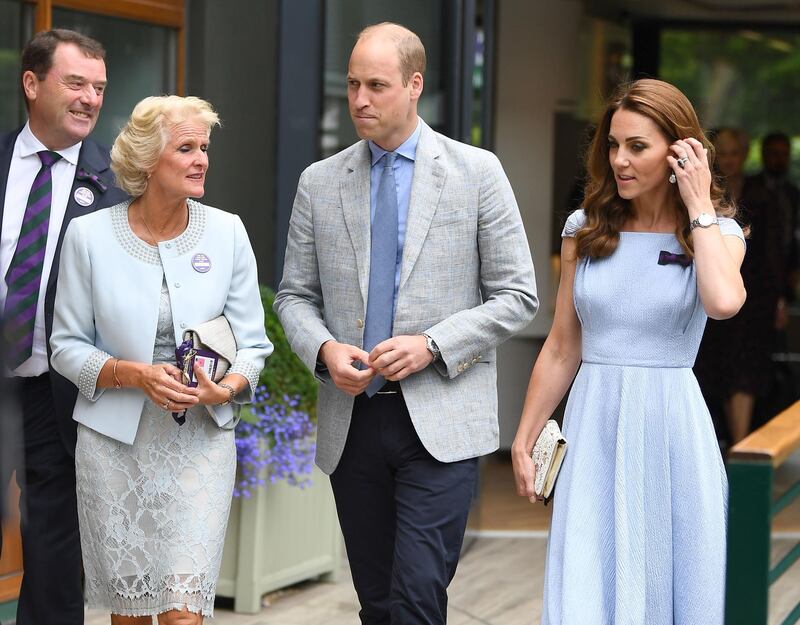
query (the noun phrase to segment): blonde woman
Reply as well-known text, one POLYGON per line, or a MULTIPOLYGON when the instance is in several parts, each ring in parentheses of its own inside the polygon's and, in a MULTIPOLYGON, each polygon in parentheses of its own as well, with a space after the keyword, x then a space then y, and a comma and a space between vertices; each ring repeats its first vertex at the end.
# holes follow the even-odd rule
POLYGON ((112 624, 149 624, 154 614, 161 625, 197 625, 212 611, 235 474, 234 414, 230 402, 248 402, 272 346, 265 334, 253 251, 240 218, 190 199, 203 197, 210 131, 220 121, 210 105, 199 98, 149 97, 138 104, 112 147, 112 166, 120 186, 134 199, 73 221, 65 236, 51 343, 53 368, 76 384, 80 391, 73 418, 79 423, 76 463, 80 528, 89 607, 110 610, 112 624), (175 364, 175 351, 185 329, 221 316, 227 317, 236 339, 237 356, 226 376, 215 384, 197 367, 198 387, 186 387, 175 364), (186 421, 180 426, 170 413, 187 410, 186 421))

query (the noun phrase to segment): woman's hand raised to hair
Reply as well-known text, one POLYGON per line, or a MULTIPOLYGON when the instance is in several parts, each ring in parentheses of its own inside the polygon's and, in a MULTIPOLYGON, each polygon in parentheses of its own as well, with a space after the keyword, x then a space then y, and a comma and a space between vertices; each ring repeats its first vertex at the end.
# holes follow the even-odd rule
POLYGON ((673 154, 666 157, 675 175, 681 197, 689 213, 690 219, 696 218, 700 212, 707 212, 714 213, 710 195, 712 176, 708 162, 707 151, 701 142, 693 138, 687 138, 673 143, 670 147, 673 154))

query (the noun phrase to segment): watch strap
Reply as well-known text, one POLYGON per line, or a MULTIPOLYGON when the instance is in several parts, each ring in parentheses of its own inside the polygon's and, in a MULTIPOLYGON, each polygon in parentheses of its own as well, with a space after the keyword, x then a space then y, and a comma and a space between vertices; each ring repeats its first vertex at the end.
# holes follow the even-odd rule
POLYGON ((690 230, 693 230, 698 227, 702 228, 706 228, 710 227, 714 225, 719 225, 719 221, 716 215, 711 215, 707 213, 702 213, 690 222, 690 230), (701 223, 701 219, 705 216, 710 218, 709 223, 705 224, 701 223))
POLYGON ((440 358, 440 350, 434 340, 429 334, 423 333, 422 336, 424 336, 426 340, 426 347, 433 356, 433 360, 436 361, 440 358))

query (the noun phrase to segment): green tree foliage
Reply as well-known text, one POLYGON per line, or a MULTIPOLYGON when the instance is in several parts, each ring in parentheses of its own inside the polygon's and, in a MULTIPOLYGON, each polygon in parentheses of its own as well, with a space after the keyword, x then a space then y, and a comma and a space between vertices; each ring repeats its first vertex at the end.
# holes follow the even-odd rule
MULTIPOLYGON (((260 376, 260 384, 266 387, 271 398, 266 403, 284 404, 287 398, 299 397, 297 409, 307 413, 311 417, 312 421, 316 421, 317 381, 298 357, 291 350, 283 329, 273 308, 275 294, 269 287, 261 286, 261 293, 265 314, 265 328, 268 336, 274 347, 274 351, 268 359, 265 367, 260 376)), ((245 408, 242 413, 242 420, 252 421, 252 417, 245 408)))
POLYGON ((780 131, 794 138, 792 170, 796 180, 800 171, 800 116, 797 112, 797 104, 800 99, 800 35, 796 31, 728 29, 707 30, 697 29, 665 29, 662 34, 659 77, 679 87, 694 105, 704 127, 730 126, 744 128, 752 138, 751 151, 746 168, 751 171, 760 169, 760 138, 769 132, 780 131))

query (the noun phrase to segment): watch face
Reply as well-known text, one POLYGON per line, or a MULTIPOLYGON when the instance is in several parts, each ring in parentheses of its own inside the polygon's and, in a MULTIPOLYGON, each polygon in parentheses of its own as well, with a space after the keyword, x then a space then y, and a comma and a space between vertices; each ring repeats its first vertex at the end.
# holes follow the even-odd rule
POLYGON ((698 217, 698 224, 702 227, 706 227, 711 226, 714 222, 714 218, 710 214, 706 213, 701 213, 698 217))

